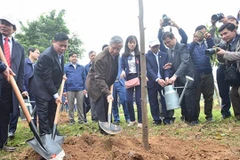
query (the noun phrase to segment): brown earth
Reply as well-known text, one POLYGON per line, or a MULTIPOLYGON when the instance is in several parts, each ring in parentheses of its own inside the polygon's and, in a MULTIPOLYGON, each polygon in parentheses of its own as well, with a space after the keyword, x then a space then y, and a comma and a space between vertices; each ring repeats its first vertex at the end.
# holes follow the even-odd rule
MULTIPOLYGON (((171 136, 167 134, 168 129, 164 128, 164 129, 157 132, 160 134, 149 134, 149 150, 144 149, 142 141, 142 129, 137 129, 131 130, 132 135, 128 133, 128 131, 124 129, 120 134, 113 136, 104 136, 97 133, 85 133, 81 135, 66 137, 64 143, 62 147, 66 155, 64 160, 130 160, 201 160, 205 159, 210 160, 240 160, 240 147, 237 145, 229 145, 225 143, 221 143, 217 138, 201 138, 201 133, 195 131, 203 130, 204 125, 196 127, 200 127, 194 130, 190 130, 186 133, 185 138, 180 138, 171 136)), ((32 148, 28 147, 25 150, 18 154, 18 160, 42 160, 41 156, 32 149, 32 148)), ((62 116, 60 124, 64 123, 68 123, 67 115, 62 116)), ((237 134, 239 130, 240 126, 238 126, 232 130, 237 134)), ((180 127, 179 124, 175 124, 171 129, 180 127)), ((151 128, 149 128, 149 132, 151 132, 151 128)))
MULTIPOLYGON (((209 140, 203 141, 199 140, 181 140, 169 137, 164 136, 154 137, 149 137, 149 143, 150 147, 148 151, 144 149, 142 145, 141 138, 132 137, 126 136, 122 134, 114 136, 99 136, 95 134, 85 134, 78 137, 71 137, 67 138, 62 146, 64 150, 66 155, 64 159, 67 160, 110 160, 114 159, 119 160, 194 160, 200 160, 204 159, 213 160, 236 160, 240 159, 239 149, 233 149, 228 146, 219 144, 214 141, 209 140)), ((32 149, 28 149, 19 155, 19 159, 32 159, 37 160, 42 158, 32 149)))

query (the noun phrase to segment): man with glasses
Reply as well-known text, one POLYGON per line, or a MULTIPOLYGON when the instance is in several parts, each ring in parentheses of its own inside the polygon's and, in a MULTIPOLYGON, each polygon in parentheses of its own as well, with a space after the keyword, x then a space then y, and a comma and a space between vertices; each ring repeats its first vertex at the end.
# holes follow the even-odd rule
MULTIPOLYGON (((174 83, 175 87, 184 86, 186 82, 186 76, 190 76, 195 80, 190 82, 189 82, 184 93, 182 102, 181 103, 181 112, 182 116, 181 118, 183 121, 184 119, 187 124, 194 126, 192 125, 196 125, 199 123, 198 119, 196 97, 196 91, 199 78, 199 76, 195 69, 195 68, 190 57, 190 55, 188 49, 186 45, 178 42, 173 33, 169 32, 165 32, 163 35, 161 40, 163 40, 164 44, 169 48, 167 51, 169 58, 170 61, 162 68, 166 69, 170 68, 171 74, 167 83, 172 84, 174 83)), ((182 89, 178 89, 179 96, 182 92, 182 89)))
MULTIPOLYGON (((113 36, 110 41, 109 45, 110 46, 98 54, 92 64, 92 66, 89 72, 86 80, 86 84, 88 92, 88 95, 91 97, 96 108, 97 118, 100 122, 107 122, 108 102, 113 99, 112 93, 110 92, 110 88, 113 83, 115 82, 118 72, 118 63, 119 53, 123 46, 123 41, 121 37, 119 36, 113 36)), ((100 132, 103 134, 108 134, 105 132, 99 127, 100 132)))

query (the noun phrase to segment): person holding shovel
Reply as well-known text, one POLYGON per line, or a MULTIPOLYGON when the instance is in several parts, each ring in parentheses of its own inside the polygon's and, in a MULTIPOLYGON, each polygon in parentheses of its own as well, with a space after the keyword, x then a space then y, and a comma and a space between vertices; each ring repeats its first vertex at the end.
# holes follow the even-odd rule
MULTIPOLYGON (((33 86, 33 93, 35 97, 36 103, 36 110, 38 114, 39 120, 39 129, 40 135, 48 134, 52 134, 55 114, 56 112, 57 104, 62 102, 62 97, 59 96, 58 91, 60 87, 63 78, 64 72, 64 59, 63 55, 68 47, 68 41, 69 37, 64 33, 59 33, 55 35, 51 46, 44 51, 39 57, 38 61, 34 68, 34 75, 31 83, 29 84, 33 86)), ((58 132, 55 133, 58 134, 58 132)))
MULTIPOLYGON (((112 93, 110 91, 110 86, 112 86, 116 79, 118 71, 118 61, 120 50, 122 49, 123 45, 123 41, 121 37, 119 36, 113 36, 110 41, 109 45, 110 46, 98 54, 92 64, 92 66, 90 70, 86 79, 86 86, 88 91, 88 95, 91 97, 96 108, 97 118, 99 120, 99 124, 102 122, 107 122, 108 120, 108 102, 112 101, 113 99, 112 93)), ((102 134, 110 134, 105 131, 99 125, 99 129, 102 134)))
MULTIPOLYGON (((24 49, 21 44, 15 41, 16 40, 12 37, 13 33, 17 30, 16 25, 14 20, 12 16, 8 15, 5 15, 0 17, 0 45, 3 52, 5 56, 5 58, 8 64, 4 64, 9 66, 15 74, 14 78, 19 89, 22 91, 23 80, 24 70, 24 49)), ((0 134, 0 150, 10 151, 14 151, 15 149, 16 148, 6 146, 8 137, 8 131, 10 120, 10 113, 12 113, 11 122, 15 125, 11 126, 16 130, 19 114, 19 106, 18 101, 15 94, 13 94, 13 89, 11 85, 6 78, 3 78, 3 74, 1 74, 0 77, 1 81, 0 82, 0 134)))

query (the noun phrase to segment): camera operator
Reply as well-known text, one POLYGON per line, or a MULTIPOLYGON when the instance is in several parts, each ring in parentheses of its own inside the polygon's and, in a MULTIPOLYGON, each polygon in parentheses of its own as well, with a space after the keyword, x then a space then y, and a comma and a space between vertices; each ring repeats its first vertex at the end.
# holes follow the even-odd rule
POLYGON ((167 50, 167 49, 164 45, 162 38, 162 36, 164 32, 164 27, 167 25, 174 27, 177 29, 182 39, 181 39, 180 43, 188 44, 187 43, 188 37, 184 30, 180 27, 178 26, 176 22, 172 20, 168 17, 165 15, 164 14, 162 19, 160 19, 160 26, 158 34, 158 38, 160 42, 160 50, 164 52, 168 51, 167 50))
MULTIPOLYGON (((230 109, 231 105, 230 97, 229 92, 230 88, 229 84, 224 81, 225 77, 224 73, 226 69, 226 67, 224 64, 224 63, 219 62, 216 75, 217 75, 217 82, 220 96, 222 100, 221 107, 221 112, 222 116, 224 119, 230 117, 231 115, 230 109)), ((226 24, 229 22, 234 24, 237 29, 238 24, 237 19, 233 16, 228 16, 226 17, 222 14, 218 14, 218 18, 216 19, 212 18, 215 16, 213 15, 211 19, 212 24, 211 28, 209 32, 214 39, 215 44, 221 44, 219 45, 226 43, 219 37, 215 35, 217 35, 216 33, 217 29, 216 24, 218 22, 222 22, 220 23, 226 24)))
MULTIPOLYGON (((231 65, 233 65, 237 66, 238 71, 240 71, 240 35, 238 34, 237 33, 235 25, 232 23, 226 23, 228 24, 223 24, 219 29, 220 37, 221 35, 222 40, 226 42, 226 50, 219 48, 218 49, 217 56, 218 54, 218 60, 223 63, 228 67, 231 65)), ((240 84, 235 84, 237 85, 233 85, 230 92, 230 96, 232 103, 233 108, 235 117, 238 119, 236 120, 240 120, 240 87, 239 89, 240 84)), ((240 83, 240 78, 239 81, 240 83)))
POLYGON ((189 50, 192 60, 197 72, 199 73, 200 77, 200 82, 197 88, 197 105, 198 117, 200 113, 200 102, 201 94, 203 94, 204 100, 204 112, 206 116, 206 120, 210 122, 211 121, 213 121, 212 109, 213 105, 214 85, 214 81, 210 59, 210 56, 205 55, 205 50, 214 46, 214 42, 207 30, 206 26, 202 25, 199 25, 195 30, 195 32, 193 36, 193 42, 191 42, 189 46, 189 50))

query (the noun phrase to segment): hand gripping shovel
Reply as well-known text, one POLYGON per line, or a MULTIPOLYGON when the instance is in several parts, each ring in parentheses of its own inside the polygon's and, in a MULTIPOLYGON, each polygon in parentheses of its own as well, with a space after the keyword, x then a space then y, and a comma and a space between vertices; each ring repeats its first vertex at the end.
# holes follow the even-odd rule
MULTIPOLYGON (((112 110, 112 100, 110 100, 108 104, 108 122, 100 122, 99 120, 99 125, 101 128, 102 129, 108 134, 110 135, 114 135, 119 133, 123 130, 122 129, 120 126, 112 124, 111 122, 112 110)), ((111 95, 113 90, 113 85, 111 85, 110 89, 111 95)))
MULTIPOLYGON (((27 141, 28 144, 33 147, 33 149, 46 159, 49 159, 54 158, 59 155, 62 155, 62 150, 61 146, 60 146, 50 138, 50 140, 48 140, 48 137, 41 139, 38 133, 31 116, 28 110, 17 85, 12 75, 10 75, 8 80, 9 80, 10 83, 17 98, 29 125, 31 130, 33 133, 35 138, 32 139, 27 141), (47 144, 46 141, 49 141, 47 144)), ((6 66, 7 64, 7 62, 2 51, 1 46, 0 48, 0 58, 3 62, 6 66)), ((64 154, 65 156, 65 153, 64 154)))
MULTIPOLYGON (((56 135, 57 126, 58 122, 59 116, 61 105, 61 103, 59 103, 58 102, 57 107, 54 120, 53 129, 52 135, 52 139, 60 145, 63 144, 64 140, 64 137, 59 135, 56 135)), ((64 85, 66 80, 65 78, 65 74, 64 77, 62 81, 61 87, 59 91, 59 96, 62 97, 64 85)))

